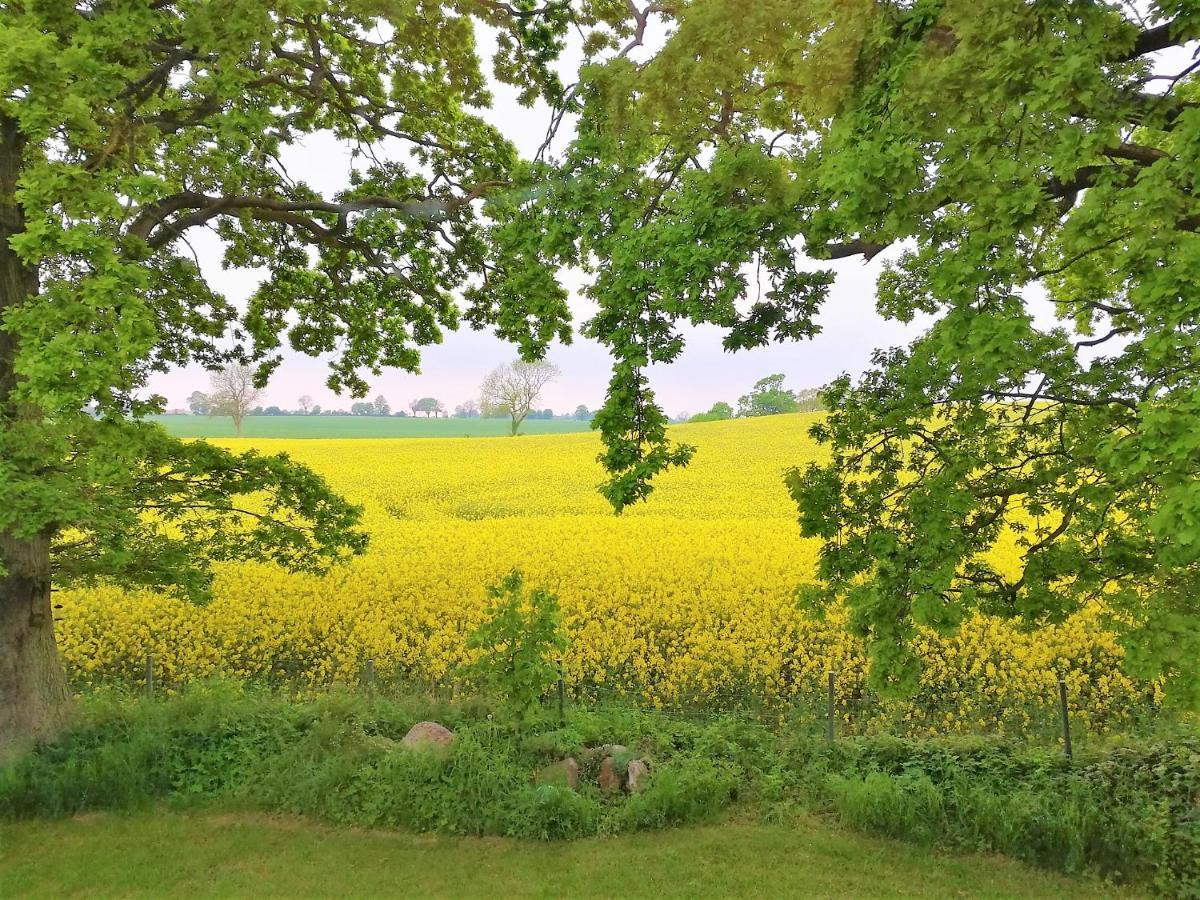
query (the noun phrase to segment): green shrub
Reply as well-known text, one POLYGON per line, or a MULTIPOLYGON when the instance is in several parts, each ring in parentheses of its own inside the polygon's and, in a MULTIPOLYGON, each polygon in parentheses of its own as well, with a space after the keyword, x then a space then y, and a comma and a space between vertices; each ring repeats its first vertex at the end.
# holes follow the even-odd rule
POLYGON ((499 583, 488 588, 487 619, 469 636, 467 649, 482 650, 482 655, 464 671, 470 681, 479 682, 503 695, 523 715, 527 715, 558 679, 555 658, 567 645, 557 597, 541 588, 525 593, 522 572, 514 569, 499 583))
POLYGON ((513 833, 519 836, 548 840, 576 838, 595 834, 600 830, 604 811, 600 803, 593 794, 576 792, 565 786, 549 784, 523 788, 517 800, 517 811, 513 833))
POLYGON ((617 826, 623 829, 644 829, 693 823, 712 819, 735 799, 737 794, 737 778, 729 767, 706 758, 681 757, 655 770, 646 789, 630 797, 617 816, 617 826))

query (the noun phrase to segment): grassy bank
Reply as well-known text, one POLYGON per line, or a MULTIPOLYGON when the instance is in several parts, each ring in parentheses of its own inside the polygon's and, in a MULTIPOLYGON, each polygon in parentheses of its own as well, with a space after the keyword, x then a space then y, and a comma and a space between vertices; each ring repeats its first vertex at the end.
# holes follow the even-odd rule
MULTIPOLYGON (((506 436, 510 434, 510 421, 506 419, 489 419, 355 416, 250 416, 244 419, 241 437, 249 438, 294 439, 475 437, 506 436)), ((231 418, 191 415, 160 415, 151 418, 164 426, 169 433, 181 438, 232 438, 236 436, 231 418)), ((520 431, 523 435, 554 434, 590 431, 589 422, 571 419, 529 419, 522 423, 520 431)))
MULTIPOLYGON (((763 824, 815 816, 828 824, 933 850, 998 853, 1051 870, 1155 887, 1165 893, 1189 897, 1200 882, 1200 817, 1196 817, 1200 741, 1185 735, 1108 747, 1067 762, 1060 755, 1018 744, 977 739, 906 741, 882 736, 826 740, 729 714, 692 720, 612 705, 571 709, 564 724, 549 710, 518 719, 501 704, 477 697, 450 703, 414 696, 392 697, 337 693, 300 700, 226 684, 201 685, 170 699, 147 701, 99 694, 86 699, 72 733, 0 774, 0 820, 25 823, 104 811, 211 810, 300 815, 338 825, 454 835, 559 840, 622 836, 659 842, 663 829, 716 823, 731 816, 763 824), (649 780, 638 793, 603 793, 598 784, 606 744, 628 747, 617 766, 636 756, 650 764, 649 780), (414 752, 398 743, 415 721, 439 720, 455 731, 454 743, 445 753, 414 752), (568 755, 578 760, 582 780, 578 792, 537 775, 568 755)), ((843 864, 863 869, 851 854, 843 864)))
POLYGON ((944 855, 890 841, 866 838, 804 818, 777 826, 733 822, 643 835, 549 844, 513 840, 419 836, 393 831, 330 828, 299 818, 222 814, 181 814, 156 811, 126 816, 99 814, 68 820, 0 826, 0 882, 7 897, 384 896, 618 897, 809 896, 836 897, 1102 897, 1135 896, 1091 880, 1054 876, 996 857, 944 855))

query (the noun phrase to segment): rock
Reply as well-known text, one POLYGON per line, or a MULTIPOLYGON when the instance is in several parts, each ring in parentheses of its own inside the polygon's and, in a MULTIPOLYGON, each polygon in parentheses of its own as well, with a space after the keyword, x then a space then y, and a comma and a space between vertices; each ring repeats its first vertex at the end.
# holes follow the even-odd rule
POLYGON ((535 779, 538 784, 550 784, 564 786, 574 791, 579 788, 579 765, 575 757, 568 757, 560 761, 544 768, 536 775, 535 779))
POLYGON ((601 762, 597 782, 603 793, 614 793, 620 791, 622 787, 622 778, 616 767, 615 762, 612 756, 608 756, 601 762))
POLYGON ((646 762, 640 759, 634 759, 629 762, 626 773, 625 787, 628 792, 635 793, 643 789, 650 770, 646 762))
POLYGON ((447 747, 454 741, 454 735, 450 730, 435 722, 425 721, 414 725, 401 741, 401 745, 407 747, 447 747))
POLYGON ((603 756, 616 756, 624 753, 628 753, 628 749, 624 745, 614 744, 607 744, 599 747, 596 752, 603 756))

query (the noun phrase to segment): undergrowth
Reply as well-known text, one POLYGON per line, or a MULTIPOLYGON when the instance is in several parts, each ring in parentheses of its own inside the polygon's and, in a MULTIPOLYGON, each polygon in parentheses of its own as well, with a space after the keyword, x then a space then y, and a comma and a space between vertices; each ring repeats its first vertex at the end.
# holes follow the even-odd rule
POLYGON ((885 737, 842 738, 832 743, 805 732, 778 732, 735 714, 696 721, 614 705, 571 709, 564 723, 549 711, 520 714, 479 697, 456 702, 335 692, 305 700, 219 681, 194 687, 167 699, 148 701, 108 691, 85 696, 73 730, 0 773, 0 817, 15 819, 152 806, 222 806, 309 815, 338 823, 454 833, 561 839, 709 821, 734 805, 765 818, 810 811, 861 830, 923 844, 1005 854, 1043 867, 1072 873, 1093 872, 1118 881, 1148 882, 1167 895, 1200 896, 1200 737, 1188 732, 1096 750, 1070 764, 1052 751, 984 738, 916 741, 885 737), (604 795, 595 780, 604 745, 620 744, 652 766, 645 790, 635 794, 604 795), (414 723, 431 718, 454 730, 455 742, 445 751, 404 749, 399 742, 414 723), (581 789, 537 782, 536 773, 569 754, 581 763, 581 789))

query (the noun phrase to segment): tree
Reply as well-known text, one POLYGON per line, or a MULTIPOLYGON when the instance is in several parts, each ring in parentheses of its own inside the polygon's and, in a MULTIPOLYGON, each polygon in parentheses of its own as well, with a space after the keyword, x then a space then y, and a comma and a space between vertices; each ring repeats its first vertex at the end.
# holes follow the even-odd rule
POLYGON ((593 415, 586 405, 578 405, 574 413, 574 419, 581 421, 590 421, 593 415))
POLYGON ((794 393, 782 387, 785 376, 781 374, 774 374, 757 381, 750 393, 739 398, 738 416, 755 416, 772 415, 797 411, 799 406, 794 393))
POLYGON ((374 403, 366 401, 355 402, 351 405, 350 414, 357 416, 371 416, 376 415, 376 409, 374 403))
POLYGON ((386 416, 390 415, 390 406, 383 395, 377 395, 373 403, 375 415, 386 416))
POLYGON ((322 407, 318 404, 314 404, 310 409, 308 414, 315 416, 322 414, 322 407))
POLYGON ((694 415, 686 419, 686 421, 693 422, 701 422, 725 420, 733 417, 733 409, 730 404, 723 401, 717 401, 708 412, 694 415))
POLYGON ((511 421, 511 435, 516 435, 521 423, 529 414, 545 385, 562 374, 556 365, 544 360, 532 361, 519 360, 498 367, 489 374, 482 384, 480 405, 487 415, 508 415, 511 421))
POLYGON ((298 399, 298 408, 301 413, 307 415, 311 413, 314 407, 313 398, 309 395, 301 395, 298 399))
POLYGON ((195 391, 189 395, 187 403, 190 412, 194 415, 208 415, 211 409, 212 403, 208 395, 200 391, 195 391))
MULTIPOLYGON (((209 395, 210 403, 210 414, 228 416, 232 418, 236 434, 241 435, 243 419, 254 407, 261 397, 261 392, 254 384, 254 370, 245 365, 234 363, 210 374, 211 390, 209 395)), ((263 414, 260 408, 255 410, 255 414, 263 414)))
POLYGON ((795 397, 797 405, 797 411, 808 412, 816 412, 824 409, 823 394, 824 388, 806 388, 795 392, 795 397))
POLYGON ((473 400, 468 400, 456 406, 454 416, 461 418, 478 418, 480 415, 478 404, 473 400))
POLYGON ((571 15, 559 4, 535 7, 459 0, 394 4, 160 0, 127 4, 3 4, 0 12, 0 460, 0 757, 56 729, 67 710, 67 690, 54 645, 50 587, 102 576, 203 597, 211 560, 260 557, 295 568, 318 569, 364 546, 357 513, 305 468, 281 457, 231 453, 204 442, 174 441, 144 417, 163 408, 144 388, 149 373, 176 366, 250 363, 263 382, 278 363, 282 342, 313 356, 332 351, 330 387, 366 391, 361 374, 386 365, 414 371, 420 349, 463 318, 480 327, 491 324, 528 354, 542 353, 552 338, 569 336, 565 296, 549 270, 503 234, 489 240, 480 200, 511 185, 518 166, 514 149, 480 114, 490 98, 476 53, 475 22, 498 32, 497 76, 520 87, 523 101, 558 98, 562 87, 548 67, 571 15), (324 194, 289 176, 283 161, 318 130, 340 142, 352 171, 346 189, 324 194), (260 268, 268 275, 244 306, 231 303, 209 285, 186 242, 199 229, 222 241, 227 266, 260 268), (543 310, 535 317, 512 286, 521 283, 543 310), (253 497, 254 516, 244 512, 240 496, 253 497))
POLYGON ((415 415, 419 413, 424 413, 426 417, 438 417, 445 412, 445 408, 443 404, 435 398, 431 397, 425 397, 412 401, 410 407, 415 415))
POLYGON ((690 449, 670 444, 643 375, 647 365, 670 363, 683 350, 680 321, 720 326, 729 350, 812 336, 835 271, 816 269, 808 259, 882 260, 877 308, 900 322, 923 316, 930 326, 910 346, 878 352, 865 376, 836 380, 825 392, 830 417, 813 428, 831 456, 789 477, 804 533, 822 539, 818 580, 805 596, 817 608, 844 601, 852 630, 869 642, 876 688, 905 690, 917 683, 911 644, 921 625, 949 632, 974 611, 1054 622, 1099 599, 1114 612, 1129 666, 1143 676, 1166 675, 1171 695, 1200 703, 1200 428, 1200 294, 1195 289, 1200 242, 1198 71, 1180 48, 1200 37, 1200 6, 1176 2, 807 4, 715 0, 702 4, 631 4, 639 30, 625 47, 597 49, 579 87, 577 136, 555 167, 559 180, 508 217, 507 230, 547 235, 538 252, 565 262, 603 260, 582 292, 599 310, 583 329, 610 347, 615 374, 597 422, 606 442, 607 494, 617 508, 645 497, 656 473, 690 458, 690 449), (988 551, 1010 539, 1023 549, 1017 571, 999 570, 988 551), (664 28, 663 40, 635 64, 627 58, 649 23, 664 28), (1057 322, 1033 305, 1048 296, 1057 322), (757 287, 742 306, 752 265, 757 287))

